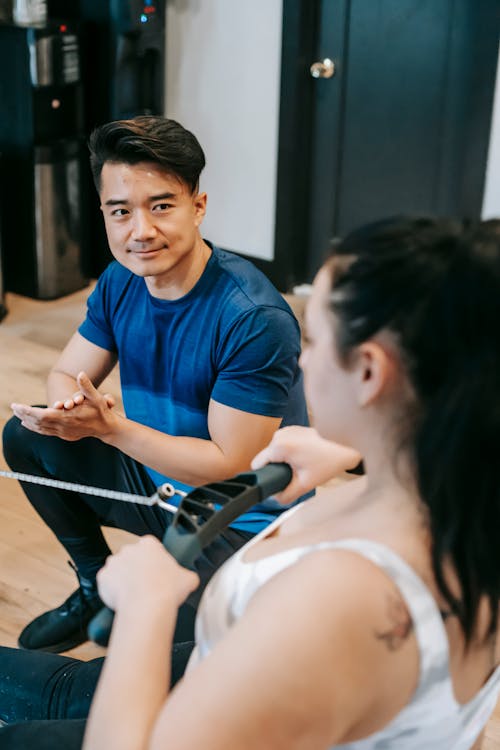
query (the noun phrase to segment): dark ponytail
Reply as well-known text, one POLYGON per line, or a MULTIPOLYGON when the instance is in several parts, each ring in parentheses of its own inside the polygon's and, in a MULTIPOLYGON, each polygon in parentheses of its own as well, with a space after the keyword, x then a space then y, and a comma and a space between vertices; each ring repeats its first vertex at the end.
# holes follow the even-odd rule
POLYGON ((496 631, 500 589, 500 477, 497 472, 500 434, 500 222, 467 223, 440 219, 398 217, 367 226, 349 235, 335 248, 332 266, 332 308, 339 319, 339 354, 346 357, 350 349, 386 327, 398 336, 402 356, 417 399, 416 415, 412 409, 409 440, 412 447, 416 478, 422 499, 428 509, 433 542, 432 559, 436 581, 452 612, 458 616, 468 643, 473 639, 481 597, 487 596, 491 614, 489 632, 496 631), (452 564, 460 583, 460 597, 450 590, 444 571, 446 562, 452 564))

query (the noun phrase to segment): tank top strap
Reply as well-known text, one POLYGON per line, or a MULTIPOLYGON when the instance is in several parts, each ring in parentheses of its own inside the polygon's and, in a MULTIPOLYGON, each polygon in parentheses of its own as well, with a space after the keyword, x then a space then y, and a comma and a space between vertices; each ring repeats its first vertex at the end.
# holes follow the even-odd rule
POLYGON ((374 563, 392 579, 403 597, 411 616, 419 650, 420 666, 419 682, 414 696, 415 700, 437 683, 450 682, 449 665, 449 645, 441 614, 435 600, 427 586, 406 561, 387 546, 371 540, 353 538, 327 543, 328 549, 346 549, 357 553, 374 563))

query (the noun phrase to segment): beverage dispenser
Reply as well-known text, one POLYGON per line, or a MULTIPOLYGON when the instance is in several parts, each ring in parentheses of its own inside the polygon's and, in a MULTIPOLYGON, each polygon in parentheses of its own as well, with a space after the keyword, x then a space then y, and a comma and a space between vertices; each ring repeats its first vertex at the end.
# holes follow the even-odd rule
POLYGON ((82 219, 85 211, 86 198, 82 180, 83 160, 87 159, 84 136, 78 35, 66 23, 48 25, 0 25, 0 100, 2 104, 2 116, 0 120, 0 150, 2 154, 1 197, 1 216, 4 281, 7 290, 41 299, 55 298, 82 288, 87 282, 84 267, 85 223, 82 219))

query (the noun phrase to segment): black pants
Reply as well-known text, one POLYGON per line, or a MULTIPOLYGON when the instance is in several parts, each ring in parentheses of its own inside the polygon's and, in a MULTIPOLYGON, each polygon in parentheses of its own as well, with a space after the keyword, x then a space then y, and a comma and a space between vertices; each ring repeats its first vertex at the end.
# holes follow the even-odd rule
MULTIPOLYGON (((0 750, 54 750, 57 746, 69 750, 79 750, 82 744, 86 719, 104 660, 99 658, 86 662, 55 654, 19 650, 0 647, 0 719, 8 722, 8 726, 0 730, 0 750)), ((182 677, 194 643, 174 643, 171 662, 171 682, 172 686, 182 677)))
MULTIPOLYGON (((41 736, 50 735, 52 725, 57 738, 67 731, 69 736, 58 744, 68 750, 80 748, 84 722, 102 664, 99 659, 87 663, 56 655, 12 649, 0 649, 0 718, 9 722, 26 721, 0 730, 0 749, 15 748, 30 750, 44 747, 41 736), (37 730, 30 722, 43 720, 43 732, 37 730)), ((22 482, 24 491, 30 502, 64 547, 84 577, 93 578, 111 552, 100 529, 104 525, 121 528, 139 535, 152 534, 161 540, 173 516, 161 509, 85 495, 22 482)), ((149 496, 156 490, 155 485, 142 465, 96 439, 88 438, 75 442, 67 442, 55 437, 41 436, 24 428, 14 416, 5 426, 3 434, 3 451, 7 463, 15 471, 149 496)), ((203 553, 196 562, 196 569, 201 581, 200 586, 180 609, 174 639, 172 665, 174 681, 181 676, 194 640, 194 620, 201 593, 215 571, 222 563, 251 538, 251 534, 227 528, 203 553)), ((46 747, 56 747, 59 740, 52 739, 46 747)))

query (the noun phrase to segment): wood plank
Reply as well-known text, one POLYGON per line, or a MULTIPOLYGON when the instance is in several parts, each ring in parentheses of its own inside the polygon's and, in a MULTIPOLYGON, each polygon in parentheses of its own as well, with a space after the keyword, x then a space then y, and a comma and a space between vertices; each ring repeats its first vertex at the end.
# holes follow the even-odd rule
MULTIPOLYGON (((63 601, 75 588, 75 575, 66 563, 67 555, 27 501, 18 483, 4 478, 0 478, 0 641, 2 645, 15 646, 20 631, 34 616, 63 601)), ((10 294, 6 295, 7 316, 0 324, 0 430, 11 415, 10 402, 45 403, 45 381, 50 368, 61 350, 84 316, 86 299, 92 287, 59 300, 43 302, 10 294)), ((106 536, 113 551, 130 541, 134 536, 118 530, 106 530, 106 536)), ((104 650, 89 642, 68 653, 87 659, 104 654, 104 650)), ((105 380, 105 388, 113 394, 121 405, 118 368, 105 380)), ((8 469, 4 459, 0 452, 0 468, 8 469)))

